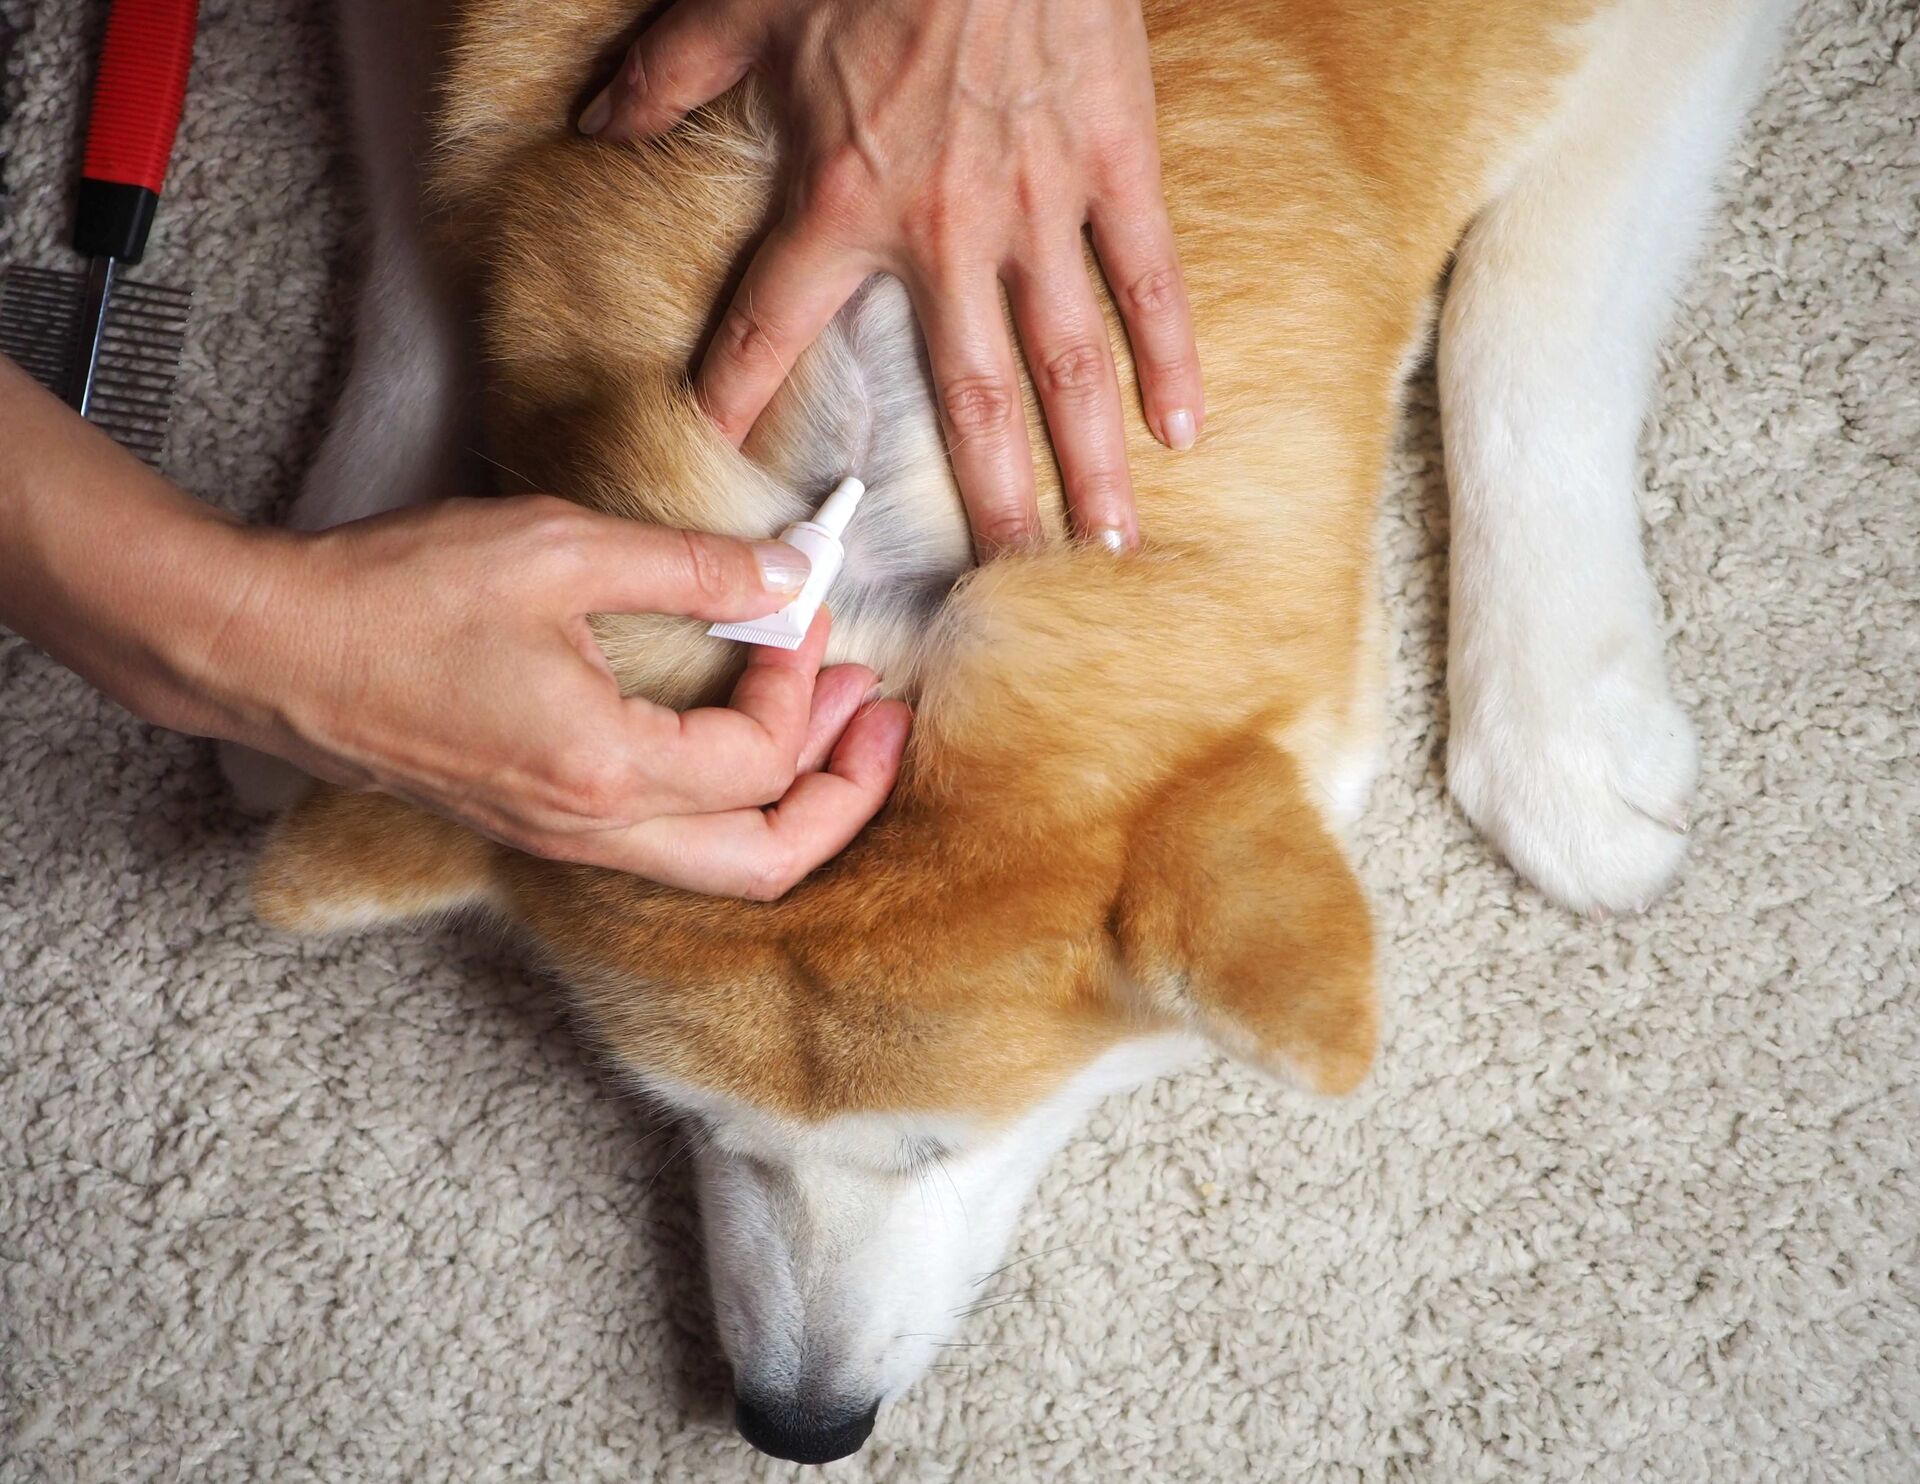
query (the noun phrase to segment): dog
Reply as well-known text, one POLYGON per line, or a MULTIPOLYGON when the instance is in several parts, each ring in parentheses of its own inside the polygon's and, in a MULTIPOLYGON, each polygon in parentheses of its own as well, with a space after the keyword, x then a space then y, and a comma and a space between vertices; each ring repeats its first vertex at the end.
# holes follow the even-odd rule
MULTIPOLYGON (((663 524, 771 536, 847 474, 869 485, 835 596, 831 659, 867 663, 916 708, 915 734, 893 801, 843 856, 774 901, 704 900, 623 875, 522 856, 392 799, 313 787, 275 827, 255 880, 259 914, 294 932, 330 932, 424 914, 478 910, 519 928, 635 1087, 693 1122, 713 1303, 746 1438, 776 1456, 817 1463, 849 1454, 952 1336, 969 1282, 997 1265, 1033 1183, 1090 1103, 1213 1046, 1318 1095, 1346 1093, 1370 1068, 1379 1024, 1369 913, 1342 842, 1382 756, 1382 635, 1373 566, 1374 508, 1401 385, 1435 335, 1452 515, 1449 787, 1464 811, 1547 896, 1589 913, 1641 908, 1679 866, 1698 762, 1689 724, 1671 698, 1635 502, 1635 443, 1667 307, 1786 6, 1776 0, 1147 0, 1167 185, 1210 385, 1209 430, 1193 452, 1168 454, 1133 417, 1128 447, 1147 544, 1130 556, 1069 539, 1055 471, 1041 469, 1047 546, 975 567, 913 318, 899 284, 871 279, 801 362, 742 454, 705 423, 687 381, 731 280, 773 209, 780 165, 778 113, 751 79, 659 143, 612 147, 576 136, 569 123, 634 32, 632 0, 344 0, 343 19, 374 243, 352 376, 294 522, 314 529, 453 488, 470 441, 518 487, 663 524)), ((724 697, 740 652, 681 619, 602 616, 595 632, 624 688, 680 707, 724 697)))

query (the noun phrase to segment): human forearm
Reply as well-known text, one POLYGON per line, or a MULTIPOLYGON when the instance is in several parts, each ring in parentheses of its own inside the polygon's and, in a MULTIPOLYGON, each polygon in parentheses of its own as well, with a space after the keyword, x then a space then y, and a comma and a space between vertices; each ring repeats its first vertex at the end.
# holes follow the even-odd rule
POLYGON ((677 714, 621 694, 592 638, 586 615, 596 611, 663 612, 738 622, 778 609, 806 580, 806 558, 792 547, 645 527, 546 497, 444 501, 305 536, 242 526, 190 497, 121 451, 0 358, 0 619, 149 721, 273 752, 323 779, 391 791, 533 852, 607 865, 710 893, 776 895, 839 849, 884 801, 905 743, 908 715, 900 702, 864 704, 877 677, 857 665, 822 668, 826 615, 798 652, 756 648, 730 705, 677 714))
POLYGON ((0 620, 136 713, 156 723, 205 735, 234 736, 246 729, 244 702, 211 671, 211 652, 271 557, 272 533, 248 530, 168 482, 72 413, 5 358, 0 362, 0 568, 0 620))

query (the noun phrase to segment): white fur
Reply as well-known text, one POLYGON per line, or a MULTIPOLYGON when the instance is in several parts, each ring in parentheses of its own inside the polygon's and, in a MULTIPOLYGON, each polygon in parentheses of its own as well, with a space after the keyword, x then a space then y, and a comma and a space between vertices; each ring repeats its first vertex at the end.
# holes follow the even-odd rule
POLYGON ((1367 738, 1364 743, 1350 748, 1339 757, 1323 779, 1317 780, 1329 829, 1343 839, 1359 820, 1369 797, 1374 783, 1385 763, 1384 738, 1367 738))
POLYGON ((1656 342, 1695 244, 1721 152, 1737 126, 1785 7, 1775 0, 1743 9, 1653 0, 1609 14, 1553 128, 1470 233, 1458 259, 1443 315, 1438 368, 1452 512, 1449 783, 1458 802, 1524 874, 1558 902, 1591 912, 1641 908, 1679 866, 1698 769, 1693 731, 1667 690, 1659 601, 1644 563, 1635 493, 1635 444, 1648 400, 1656 342))
POLYGON ((437 46, 430 6, 420 0, 342 0, 340 11, 354 130, 366 200, 369 255, 356 324, 352 368, 330 431, 290 519, 292 527, 311 531, 473 488, 460 476, 471 458, 469 354, 461 310, 430 258, 421 206, 437 46))
POLYGON ((718 1331, 742 1395, 827 1416, 854 1414, 900 1395, 935 1360, 970 1308, 998 1291, 990 1284, 1024 1204, 1045 1166, 1098 1099, 1174 1069, 1198 1049, 1191 1037, 1167 1036, 1129 1041, 1088 1065, 1046 1099, 1001 1128, 956 1116, 861 1114, 808 1125, 776 1117, 743 1102, 661 1079, 642 1079, 647 1091, 699 1122, 696 1173, 718 1331))

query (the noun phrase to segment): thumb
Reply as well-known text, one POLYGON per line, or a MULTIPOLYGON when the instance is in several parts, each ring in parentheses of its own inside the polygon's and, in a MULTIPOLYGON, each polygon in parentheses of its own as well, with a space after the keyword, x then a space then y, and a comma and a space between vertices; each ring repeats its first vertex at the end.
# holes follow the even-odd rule
POLYGON ((786 605, 807 581, 811 562, 799 549, 776 541, 751 542, 720 535, 644 525, 625 519, 595 514, 591 518, 596 528, 586 544, 591 560, 567 598, 579 612, 665 613, 712 621, 739 621, 767 615, 786 605))
POLYGON ((679 0, 635 41, 615 78, 581 113, 579 131, 612 142, 654 136, 671 130, 690 110, 715 98, 742 78, 755 59, 758 28, 748 22, 746 5, 725 0, 679 0))

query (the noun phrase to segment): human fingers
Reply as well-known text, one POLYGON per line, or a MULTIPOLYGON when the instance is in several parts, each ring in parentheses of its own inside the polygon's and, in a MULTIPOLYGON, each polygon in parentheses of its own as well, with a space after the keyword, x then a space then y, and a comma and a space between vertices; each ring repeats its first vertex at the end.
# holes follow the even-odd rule
POLYGON ((1078 227, 1058 233, 1061 239, 1040 261, 1011 275, 1011 296, 1015 319, 1058 462, 1068 503, 1080 532, 1118 552, 1138 545, 1138 526, 1126 456, 1119 388, 1106 328, 1080 255, 1078 227))
POLYGON ((750 645, 748 661, 726 707, 705 707, 677 714, 635 697, 625 702, 633 724, 635 753, 647 770, 658 813, 689 814, 769 804, 784 794, 798 773, 813 714, 815 685, 824 653, 830 620, 823 609, 796 650, 750 645))
POLYGON ((777 541, 749 542, 726 536, 649 525, 580 508, 558 500, 543 500, 544 509, 533 512, 542 525, 533 538, 541 558, 549 563, 551 589, 575 615, 589 612, 666 613, 713 621, 735 621, 764 616, 785 605, 804 584, 811 568, 807 556, 796 548, 777 541))
POLYGON ((654 819, 596 844, 598 862, 692 891, 765 900, 778 898, 843 849, 884 804, 896 780, 912 717, 903 702, 884 701, 861 711, 845 729, 824 770, 801 775, 775 807, 654 819))
POLYGON ((1095 247, 1128 333, 1146 418, 1157 439, 1179 452, 1191 448, 1205 423, 1204 391, 1191 310, 1154 157, 1151 176, 1094 201, 1090 213, 1095 247))
POLYGON ((1031 547, 1041 535, 1030 449, 1014 363, 1002 313, 996 277, 990 272, 967 280, 943 283, 915 282, 912 295, 925 337, 950 459, 982 555, 1031 547))
POLYGON ((696 392, 707 415, 734 444, 740 445, 802 354, 870 273, 870 262, 839 243, 829 231, 803 215, 784 220, 759 248, 704 356, 696 381, 696 392))
POLYGON ((715 98, 743 77, 754 61, 765 33, 756 7, 747 0, 679 0, 635 40, 615 77, 584 109, 577 124, 580 132, 611 142, 655 136, 671 129, 691 110, 715 98))
POLYGON ((844 664, 821 669, 815 682, 807 734, 798 762, 798 773, 815 772, 825 766, 839 738, 861 707, 876 697, 878 677, 873 671, 862 665, 844 664))

